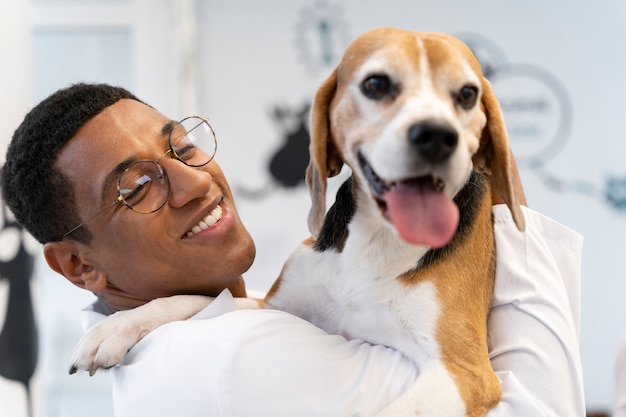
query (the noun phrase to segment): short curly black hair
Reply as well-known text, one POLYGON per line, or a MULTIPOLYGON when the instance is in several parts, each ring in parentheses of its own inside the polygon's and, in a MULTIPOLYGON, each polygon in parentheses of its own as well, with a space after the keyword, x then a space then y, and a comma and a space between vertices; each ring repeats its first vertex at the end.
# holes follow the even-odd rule
MULTIPOLYGON (((22 225, 41 243, 62 240, 63 234, 82 221, 77 214, 71 182, 53 167, 60 150, 77 132, 83 125, 109 106, 124 98, 132 99, 142 102, 126 89, 105 84, 93 84, 79 83, 57 91, 35 106, 26 116, 15 132, 8 147, 5 163, 0 172, 0 185, 4 202, 13 213, 17 221, 22 225)), ((81 228, 71 234, 71 238, 84 243, 89 243, 91 235, 87 228, 81 228)))

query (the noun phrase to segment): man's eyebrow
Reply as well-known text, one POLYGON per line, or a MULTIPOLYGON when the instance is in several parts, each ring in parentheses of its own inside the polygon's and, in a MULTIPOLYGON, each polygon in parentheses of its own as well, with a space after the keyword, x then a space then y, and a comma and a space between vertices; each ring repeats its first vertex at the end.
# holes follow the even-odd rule
POLYGON ((166 136, 168 137, 178 124, 179 123, 173 120, 171 120, 164 124, 164 125, 161 130, 161 134, 162 136, 166 136))
POLYGON ((120 177, 128 168, 128 167, 138 160, 136 157, 129 157, 121 162, 111 171, 107 175, 103 183, 101 200, 104 201, 107 196, 107 191, 112 188, 116 188, 118 181, 120 177))

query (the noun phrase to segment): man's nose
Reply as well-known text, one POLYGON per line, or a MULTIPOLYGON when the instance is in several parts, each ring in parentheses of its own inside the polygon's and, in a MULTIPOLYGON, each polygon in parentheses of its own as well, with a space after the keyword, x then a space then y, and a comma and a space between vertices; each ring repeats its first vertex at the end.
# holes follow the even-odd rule
POLYGON ((198 168, 191 167, 173 158, 167 158, 160 162, 169 179, 170 187, 170 194, 168 202, 171 207, 179 208, 192 201, 198 198, 202 198, 208 194, 212 184, 212 175, 202 167, 198 168))

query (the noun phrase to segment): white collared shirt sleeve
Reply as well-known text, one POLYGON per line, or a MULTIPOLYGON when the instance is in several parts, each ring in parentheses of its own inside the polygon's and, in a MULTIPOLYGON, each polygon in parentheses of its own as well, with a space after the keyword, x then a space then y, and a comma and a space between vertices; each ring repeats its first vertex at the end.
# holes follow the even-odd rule
POLYGON ((517 416, 522 417, 584 417, 585 411, 582 372, 579 348, 580 281, 582 237, 569 229, 534 211, 524 208, 526 231, 520 234, 513 224, 511 215, 506 206, 495 206, 493 210, 497 252, 497 270, 492 307, 488 324, 490 358, 501 382, 503 393, 502 401, 488 413, 487 417, 517 416))
POLYGON ((309 323, 289 314, 274 310, 239 310, 207 320, 191 320, 167 324, 155 330, 132 349, 123 364, 113 369, 114 383, 113 389, 115 417, 163 416, 301 417, 369 416, 382 409, 388 402, 397 397, 415 380, 417 372, 413 364, 396 351, 355 341, 347 341, 341 336, 329 335, 309 323))
MULTIPOLYGON (((203 312, 193 320, 171 323, 156 329, 131 350, 122 365, 113 369, 115 416, 220 416, 225 417, 370 416, 396 398, 414 382, 418 373, 413 364, 393 350, 327 334, 308 323, 286 313, 270 310, 253 310, 232 311, 232 300, 222 296, 222 306, 212 313, 203 312)), ((578 339, 580 267, 582 239, 579 235, 531 210, 524 209, 527 226, 526 234, 518 232, 505 206, 495 206, 494 211, 498 264, 494 298, 489 323, 489 344, 492 362, 503 387, 503 399, 486 417, 583 417, 585 412, 578 339)))

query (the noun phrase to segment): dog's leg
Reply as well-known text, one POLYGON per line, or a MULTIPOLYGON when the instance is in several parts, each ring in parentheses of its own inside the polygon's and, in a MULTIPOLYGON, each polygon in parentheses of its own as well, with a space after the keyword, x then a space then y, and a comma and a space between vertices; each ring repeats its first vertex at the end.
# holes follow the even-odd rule
MULTIPOLYGON (((71 361, 70 370, 71 375, 80 369, 89 371, 91 376, 100 368, 110 368, 120 363, 128 351, 150 332, 161 325, 174 321, 186 320, 201 311, 215 299, 211 297, 196 295, 178 295, 169 297, 155 299, 144 305, 131 310, 119 311, 106 318, 88 331, 80 340, 75 348, 71 361)), ((264 301, 250 298, 234 298, 237 309, 256 309, 264 306, 264 301)))
POLYGON ((81 339, 76 346, 71 360, 70 373, 75 373, 78 369, 87 370, 92 375, 100 368, 109 368, 121 362, 128 351, 146 335, 159 326, 168 322, 187 319, 197 313, 210 304, 213 298, 204 296, 179 295, 170 297, 156 299, 144 305, 131 310, 119 311, 108 317, 89 330, 81 339))

